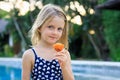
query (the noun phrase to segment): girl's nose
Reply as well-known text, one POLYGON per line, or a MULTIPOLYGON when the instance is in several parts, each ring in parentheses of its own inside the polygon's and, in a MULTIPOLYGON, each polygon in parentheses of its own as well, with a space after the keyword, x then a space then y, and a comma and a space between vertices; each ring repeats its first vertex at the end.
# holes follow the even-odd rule
POLYGON ((54 29, 53 32, 54 34, 58 34, 58 30, 56 29, 54 29))

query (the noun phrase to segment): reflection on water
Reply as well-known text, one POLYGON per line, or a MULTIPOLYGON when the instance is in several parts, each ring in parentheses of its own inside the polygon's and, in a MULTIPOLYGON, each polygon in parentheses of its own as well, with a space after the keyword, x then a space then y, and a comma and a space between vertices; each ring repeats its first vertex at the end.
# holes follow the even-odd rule
POLYGON ((73 61, 72 64, 72 68, 75 76, 75 80, 120 80, 120 75, 119 77, 120 71, 120 62, 108 62, 94 61, 73 61))

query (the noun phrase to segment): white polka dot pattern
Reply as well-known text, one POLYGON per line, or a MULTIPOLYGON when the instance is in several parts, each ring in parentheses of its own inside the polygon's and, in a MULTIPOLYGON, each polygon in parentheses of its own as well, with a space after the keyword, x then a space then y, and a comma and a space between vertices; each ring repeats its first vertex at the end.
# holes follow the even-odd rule
POLYGON ((57 60, 53 59, 55 60, 48 61, 40 57, 36 57, 35 60, 34 68, 33 68, 31 77, 32 77, 33 80, 63 80, 62 72, 59 64, 57 60))

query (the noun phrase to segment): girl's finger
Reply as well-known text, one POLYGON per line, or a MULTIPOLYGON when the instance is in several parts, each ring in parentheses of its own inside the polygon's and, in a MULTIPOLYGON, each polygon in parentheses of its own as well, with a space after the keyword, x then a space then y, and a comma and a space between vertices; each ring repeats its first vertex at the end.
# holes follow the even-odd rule
POLYGON ((65 54, 57 54, 54 56, 65 56, 65 54))
POLYGON ((57 59, 61 67, 62 67, 64 62, 63 61, 60 57, 55 57, 55 59, 57 59))

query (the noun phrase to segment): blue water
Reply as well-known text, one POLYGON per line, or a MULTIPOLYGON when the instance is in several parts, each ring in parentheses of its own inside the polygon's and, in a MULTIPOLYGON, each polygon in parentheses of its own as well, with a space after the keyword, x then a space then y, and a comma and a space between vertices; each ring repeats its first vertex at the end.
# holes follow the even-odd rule
POLYGON ((19 68, 20 69, 10 67, 0 66, 0 80, 21 80, 21 69, 19 68))

